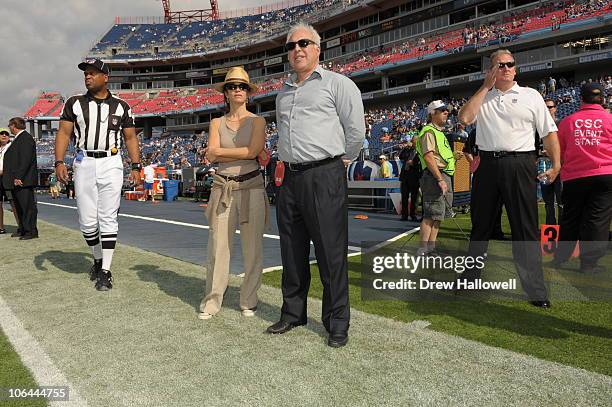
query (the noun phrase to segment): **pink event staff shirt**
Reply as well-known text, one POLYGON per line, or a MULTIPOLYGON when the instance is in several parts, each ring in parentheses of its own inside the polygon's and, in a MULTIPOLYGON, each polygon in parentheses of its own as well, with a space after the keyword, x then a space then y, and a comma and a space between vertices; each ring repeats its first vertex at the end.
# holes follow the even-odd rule
POLYGON ((562 182, 586 177, 612 174, 612 115, 606 112, 601 105, 593 104, 583 104, 577 112, 563 119, 559 125, 558 135, 561 149, 562 168, 560 173, 562 182))

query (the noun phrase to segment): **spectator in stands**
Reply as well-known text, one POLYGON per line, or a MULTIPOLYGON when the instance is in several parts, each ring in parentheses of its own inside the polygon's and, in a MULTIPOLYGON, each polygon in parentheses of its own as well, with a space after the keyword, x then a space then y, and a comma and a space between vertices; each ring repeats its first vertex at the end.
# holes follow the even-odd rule
POLYGON ((275 102, 279 137, 279 159, 286 163, 284 177, 277 196, 277 213, 283 268, 282 290, 283 298, 280 321, 267 328, 267 333, 281 334, 307 322, 307 298, 310 282, 309 252, 310 240, 314 243, 323 288, 322 323, 329 334, 328 346, 341 347, 347 344, 350 315, 348 288, 348 224, 346 171, 341 156, 347 164, 358 156, 365 134, 363 101, 359 89, 349 78, 324 69, 318 64, 321 51, 320 36, 313 27, 305 24, 299 24, 290 28, 285 44, 289 62, 294 72, 279 92, 275 102))
MULTIPOLYGON (((548 113, 543 98, 534 90, 527 87, 520 87, 514 80, 516 74, 515 61, 510 51, 500 48, 490 56, 491 65, 488 70, 483 84, 461 109, 459 119, 465 126, 477 122, 476 143, 479 149, 480 165, 474 176, 471 199, 472 225, 470 244, 470 255, 475 258, 484 255, 501 200, 506 208, 511 227, 513 256, 522 285, 532 305, 545 308, 550 307, 542 271, 538 227, 538 210, 536 198, 537 184, 535 159, 534 127, 537 131, 552 159, 552 168, 543 174, 552 182, 560 171, 559 148, 554 120, 548 113), (508 133, 511 124, 512 138, 508 133)), ((480 278, 480 270, 472 267, 464 272, 461 279, 475 280, 480 278)))
POLYGON ((556 85, 557 81, 551 76, 550 76, 547 83, 548 92, 550 93, 554 93, 556 90, 556 85))
POLYGON ((547 92, 546 86, 546 84, 543 78, 539 83, 538 88, 539 93, 544 97, 546 96, 546 90, 547 92))
POLYGON ((454 175, 456 158, 446 136, 442 131, 446 123, 448 115, 448 108, 445 103, 440 100, 434 100, 427 106, 428 122, 417 136, 415 145, 423 172, 420 182, 421 189, 423 196, 423 217, 420 228, 420 237, 421 245, 416 255, 435 254, 437 236, 441 222, 445 219, 451 217, 453 197, 451 177, 454 175))
POLYGON ((27 240, 38 238, 37 219, 38 214, 34 190, 38 182, 37 167, 36 145, 34 139, 25 129, 25 120, 20 117, 10 118, 8 127, 14 138, 11 144, 4 153, 2 182, 4 189, 11 191, 11 197, 15 202, 15 207, 18 215, 19 225, 18 231, 13 235, 21 240, 27 240))
POLYGON ((246 108, 248 96, 259 89, 250 82, 247 72, 241 67, 234 67, 228 71, 224 81, 215 85, 215 89, 224 95, 226 106, 226 114, 211 121, 208 148, 206 155, 210 162, 219 162, 219 167, 214 179, 206 214, 210 228, 208 247, 208 261, 205 296, 201 302, 199 318, 206 320, 211 318, 219 312, 228 283, 232 243, 235 230, 239 227, 244 265, 244 277, 240 292, 240 307, 243 315, 249 317, 254 315, 258 301, 257 292, 261 284, 264 229, 267 223, 268 211, 263 178, 256 158, 264 148, 266 120, 250 112, 246 108))
POLYGON ((383 154, 383 155, 378 156, 381 161, 379 174, 379 178, 385 178, 383 179, 392 178, 393 176, 393 168, 391 164, 388 160, 387 156, 383 154))
POLYGON ((559 265, 568 260, 575 246, 575 241, 580 240, 580 272, 591 273, 606 271, 605 267, 596 263, 605 254, 608 243, 608 237, 612 215, 612 115, 604 110, 602 105, 605 98, 605 89, 600 83, 587 83, 581 87, 581 95, 582 103, 578 111, 562 120, 559 126, 559 134, 563 166, 561 173, 563 184, 563 200, 564 208, 560 228, 560 243, 552 264, 559 265))
POLYGON ((9 196, 9 192, 4 187, 2 182, 4 155, 8 149, 11 143, 10 138, 9 131, 6 129, 0 129, 0 234, 5 234, 6 232, 4 222, 4 212, 2 207, 4 202, 11 202, 12 211, 15 217, 16 224, 19 225, 18 217, 14 202, 9 196))
MULTIPOLYGON (((546 220, 546 224, 552 225, 557 224, 557 219, 561 220, 562 214, 562 186, 561 177, 558 177, 551 183, 540 184, 543 199, 545 204, 546 220), (557 218, 557 208, 559 213, 557 218)), ((546 106, 556 124, 559 124, 556 115, 557 109, 554 100, 547 98, 545 101, 546 106)), ((548 152, 544 149, 542 151, 543 155, 548 156, 548 152)))

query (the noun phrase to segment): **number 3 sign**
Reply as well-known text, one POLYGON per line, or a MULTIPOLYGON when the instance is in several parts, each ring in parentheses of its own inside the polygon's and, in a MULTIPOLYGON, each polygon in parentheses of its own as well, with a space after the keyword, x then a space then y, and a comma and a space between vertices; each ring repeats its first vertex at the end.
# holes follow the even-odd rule
MULTIPOLYGON (((559 237, 559 225, 550 225, 543 224, 541 227, 541 235, 540 239, 542 255, 546 256, 553 255, 557 248, 559 237)), ((572 252, 572 257, 579 257, 579 244, 577 243, 573 253, 572 252)))

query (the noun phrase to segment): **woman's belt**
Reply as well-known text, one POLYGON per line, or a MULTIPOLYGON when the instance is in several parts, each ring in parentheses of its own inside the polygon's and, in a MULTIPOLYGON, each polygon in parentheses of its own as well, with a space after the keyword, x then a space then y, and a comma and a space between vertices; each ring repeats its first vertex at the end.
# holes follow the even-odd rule
POLYGON ((227 181, 230 181, 243 182, 250 179, 254 178, 259 175, 261 175, 261 171, 258 169, 251 172, 242 175, 232 176, 227 176, 220 174, 216 174, 227 181))

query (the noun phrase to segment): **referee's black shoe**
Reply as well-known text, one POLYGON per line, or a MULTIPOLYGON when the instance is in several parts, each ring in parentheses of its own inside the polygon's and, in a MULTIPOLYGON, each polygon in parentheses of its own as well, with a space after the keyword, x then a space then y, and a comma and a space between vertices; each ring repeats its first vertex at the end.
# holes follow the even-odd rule
POLYGON ((98 291, 107 291, 111 289, 112 289, 112 275, 110 271, 102 269, 99 274, 98 278, 96 282, 95 287, 98 291))
POLYGON ((95 281, 97 280, 102 269, 102 259, 98 260, 93 259, 95 260, 91 267, 89 271, 90 282, 91 281, 95 281))

